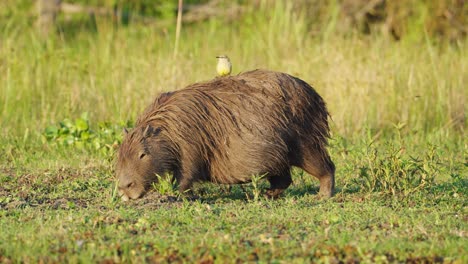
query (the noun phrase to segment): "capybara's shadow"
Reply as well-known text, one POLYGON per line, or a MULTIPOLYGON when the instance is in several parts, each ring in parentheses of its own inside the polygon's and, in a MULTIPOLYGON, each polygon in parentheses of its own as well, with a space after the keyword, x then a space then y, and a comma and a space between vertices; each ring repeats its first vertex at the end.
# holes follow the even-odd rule
MULTIPOLYGON (((159 208, 171 208, 181 206, 185 202, 197 202, 205 204, 226 203, 235 202, 248 203, 257 200, 272 199, 264 197, 264 195, 269 185, 266 183, 261 184, 261 188, 255 189, 249 184, 225 185, 218 185, 204 183, 194 188, 194 190, 183 195, 161 195, 155 190, 149 191, 142 199, 132 200, 129 202, 134 206, 147 209, 150 208, 154 209, 159 208)), ((315 195, 319 199, 323 199, 319 195, 319 187, 315 185, 298 184, 289 187, 278 197, 274 200, 280 201, 289 197, 294 197, 294 199, 300 199, 309 195, 315 195)), ((336 188, 336 193, 344 192, 340 188, 336 188)))
MULTIPOLYGON (((198 188, 195 190, 195 194, 198 198, 196 199, 203 202, 213 203, 213 202, 229 200, 236 201, 248 201, 255 200, 256 196, 257 195, 262 198, 265 197, 265 193, 269 186, 267 182, 262 182, 258 188, 254 188, 251 184, 222 185, 209 184, 198 188)), ((308 195, 319 195, 319 186, 301 185, 297 185, 293 185, 286 189, 277 199, 281 199, 285 197, 294 197, 299 198, 308 195)))

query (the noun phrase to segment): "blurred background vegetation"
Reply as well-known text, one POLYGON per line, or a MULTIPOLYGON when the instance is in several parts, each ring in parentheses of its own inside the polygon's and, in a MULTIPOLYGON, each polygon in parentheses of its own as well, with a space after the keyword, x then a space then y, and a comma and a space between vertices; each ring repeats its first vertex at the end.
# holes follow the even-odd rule
MULTIPOLYGON (((468 4, 463 0, 442 0, 438 1, 424 0, 403 0, 397 1, 375 0, 337 0, 333 1, 313 0, 290 1, 291 9, 285 10, 296 14, 301 13, 307 17, 307 26, 309 30, 319 31, 333 22, 339 24, 339 33, 346 33, 357 31, 364 34, 370 34, 376 30, 384 30, 397 40, 404 36, 423 30, 431 37, 439 37, 451 41, 455 41, 466 36, 468 4)), ((29 23, 53 13, 58 14, 60 22, 58 27, 64 30, 74 22, 83 22, 83 15, 88 16, 88 24, 95 24, 95 16, 107 16, 117 23, 126 25, 139 23, 171 25, 167 20, 174 19, 177 13, 178 0, 35 0, 4 0, 0 7, 2 8, 1 15, 2 20, 9 20, 15 17, 29 23)), ((266 0, 239 0, 235 1, 217 0, 183 0, 183 9, 186 14, 185 21, 190 22, 198 22, 226 15, 230 20, 242 20, 243 9, 256 8, 275 5, 282 1, 266 0)))
POLYGON ((352 136, 367 128, 384 133, 398 125, 402 132, 424 135, 436 134, 463 137, 466 126, 467 51, 466 44, 468 4, 462 0, 404 0, 396 1, 374 0, 298 0, 294 1, 278 0, 184 0, 180 41, 176 56, 174 50, 178 0, 1 0, 0 5, 0 122, 3 137, 21 137, 33 131, 42 131, 47 125, 88 112, 91 120, 118 122, 134 119, 158 92, 179 89, 194 82, 213 78, 215 74, 216 54, 226 54, 232 58, 234 74, 257 68, 264 68, 290 73, 312 84, 328 103, 333 119, 333 131, 343 136, 352 136))

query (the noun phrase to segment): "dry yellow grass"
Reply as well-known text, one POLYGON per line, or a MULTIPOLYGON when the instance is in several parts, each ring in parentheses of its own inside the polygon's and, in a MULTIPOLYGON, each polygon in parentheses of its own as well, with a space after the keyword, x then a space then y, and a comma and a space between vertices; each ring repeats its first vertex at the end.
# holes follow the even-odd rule
POLYGON ((103 18, 97 20, 97 32, 77 31, 72 35, 66 32, 43 43, 29 27, 6 28, 0 51, 0 87, 0 114, 3 133, 21 136, 25 128, 38 130, 65 117, 77 116, 83 112, 90 112, 92 119, 116 121, 134 118, 160 91, 179 89, 191 83, 215 77, 216 58, 213 54, 229 54, 234 65, 233 74, 257 68, 265 68, 289 73, 310 82, 327 101, 334 121, 333 129, 339 134, 351 135, 366 127, 384 129, 398 123, 405 123, 410 131, 428 132, 433 131, 463 132, 466 125, 467 46, 464 40, 453 44, 440 44, 429 37, 411 38, 397 42, 387 35, 379 34, 370 36, 333 34, 334 29, 324 29, 322 34, 312 33, 307 26, 310 18, 295 12, 292 5, 287 2, 246 15, 236 24, 215 20, 195 26, 185 26, 181 36, 178 57, 173 59, 173 34, 157 27, 135 25, 115 31, 109 21, 103 18))

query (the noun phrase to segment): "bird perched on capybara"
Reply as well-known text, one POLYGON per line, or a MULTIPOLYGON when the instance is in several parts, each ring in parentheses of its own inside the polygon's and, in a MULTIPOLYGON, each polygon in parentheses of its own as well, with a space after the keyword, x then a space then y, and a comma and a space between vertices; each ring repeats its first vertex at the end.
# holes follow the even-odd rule
POLYGON ((329 136, 328 112, 324 101, 312 87, 300 79, 284 73, 262 70, 255 70, 234 76, 218 78, 206 82, 196 83, 178 91, 161 94, 138 118, 134 129, 126 133, 119 150, 116 168, 120 194, 123 200, 136 199, 144 195, 153 182, 157 182, 158 176, 171 171, 182 192, 190 189, 193 183, 199 181, 209 181, 222 184, 248 183, 253 175, 264 175, 270 183, 270 188, 265 192, 268 197, 278 197, 292 182, 290 170, 293 165, 299 167, 320 180, 320 194, 326 197, 332 196, 334 191, 334 177, 335 167, 326 149, 329 136))

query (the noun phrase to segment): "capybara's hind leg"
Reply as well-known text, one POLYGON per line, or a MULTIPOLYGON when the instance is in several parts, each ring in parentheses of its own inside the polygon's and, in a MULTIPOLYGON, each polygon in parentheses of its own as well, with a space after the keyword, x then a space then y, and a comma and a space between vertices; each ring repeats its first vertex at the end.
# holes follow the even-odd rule
POLYGON ((335 187, 335 166, 327 153, 322 154, 319 152, 307 151, 303 151, 303 161, 300 167, 310 174, 314 176, 319 179, 320 183, 320 189, 319 194, 324 197, 329 197, 333 196, 335 187))
POLYGON ((268 180, 270 183, 270 187, 265 193, 266 198, 277 199, 282 192, 289 187, 292 182, 292 177, 291 179, 290 170, 286 171, 281 175, 276 175, 270 176, 269 175, 268 180))

